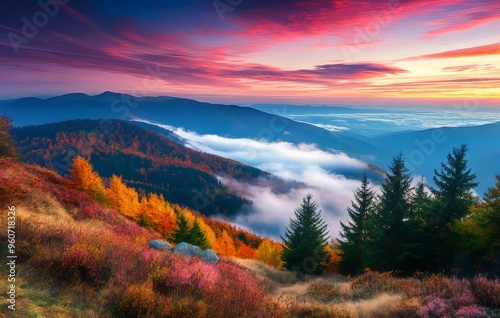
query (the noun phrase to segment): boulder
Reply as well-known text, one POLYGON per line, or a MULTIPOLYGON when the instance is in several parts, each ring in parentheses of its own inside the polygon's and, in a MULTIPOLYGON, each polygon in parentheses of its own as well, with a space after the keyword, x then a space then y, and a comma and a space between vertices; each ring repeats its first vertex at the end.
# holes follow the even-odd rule
POLYGON ((217 254, 212 250, 211 249, 207 249, 202 252, 202 258, 205 263, 214 264, 215 264, 218 262, 219 258, 217 254))
POLYGON ((173 247, 172 246, 169 242, 163 240, 157 239, 159 240, 155 240, 151 241, 148 243, 149 247, 154 248, 152 249, 163 250, 172 251, 173 247))
POLYGON ((180 242, 173 250, 174 254, 179 255, 183 255, 189 257, 191 257, 196 256, 201 258, 202 256, 202 250, 197 246, 195 246, 185 242, 180 242))

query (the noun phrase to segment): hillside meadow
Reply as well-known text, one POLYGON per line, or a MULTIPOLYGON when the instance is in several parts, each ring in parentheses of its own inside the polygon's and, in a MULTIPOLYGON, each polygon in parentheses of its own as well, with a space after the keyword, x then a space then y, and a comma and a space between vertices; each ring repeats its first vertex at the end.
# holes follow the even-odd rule
MULTIPOLYGON (((161 238, 158 232, 140 226, 137 222, 95 202, 90 196, 78 190, 74 182, 63 178, 51 171, 37 166, 1 160, 0 201, 16 206, 17 228, 16 248, 19 259, 18 265, 16 311, 12 312, 2 305, 2 315, 16 317, 477 317, 498 316, 500 304, 500 280, 478 276, 470 280, 438 275, 430 276, 423 274, 408 278, 397 278, 393 274, 368 271, 360 276, 352 278, 333 273, 299 278, 294 274, 265 264, 258 260, 222 256, 221 261, 215 265, 206 264, 196 258, 191 259, 151 249, 146 245, 150 240, 161 238)), ((1 233, 1 250, 6 250, 7 241, 6 232, 1 233)), ((2 267, 2 280, 6 280, 8 268, 2 267)))

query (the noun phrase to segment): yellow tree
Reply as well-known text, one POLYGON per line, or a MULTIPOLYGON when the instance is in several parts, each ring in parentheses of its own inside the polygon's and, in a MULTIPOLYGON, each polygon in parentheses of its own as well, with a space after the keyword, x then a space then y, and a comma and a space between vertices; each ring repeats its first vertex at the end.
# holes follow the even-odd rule
POLYGON ((165 236, 165 237, 169 237, 172 233, 175 227, 175 223, 176 217, 172 206, 165 201, 163 195, 158 195, 154 193, 149 193, 148 195, 141 198, 139 213, 143 220, 154 229, 165 236))
POLYGON ((273 242, 268 239, 264 239, 257 250, 255 254, 257 259, 264 263, 273 267, 277 268, 281 267, 282 263, 281 259, 282 247, 281 245, 273 242))
POLYGON ((229 236, 225 230, 223 230, 221 235, 217 240, 216 244, 214 247, 215 251, 223 255, 228 256, 232 256, 236 254, 236 250, 234 244, 233 239, 229 236))
POLYGON ((14 141, 11 134, 12 122, 11 118, 4 114, 5 115, 0 115, 0 157, 11 159, 17 159, 16 151, 14 145, 14 141))
POLYGON ((74 177, 76 185, 85 192, 93 197, 93 199, 101 203, 106 203, 106 193, 105 188, 100 177, 97 172, 93 171, 93 167, 88 160, 80 156, 73 159, 73 166, 72 173, 74 177))
POLYGON ((204 222, 202 218, 197 216, 189 210, 184 208, 177 208, 179 209, 183 212, 185 216, 189 223, 190 228, 194 225, 195 220, 197 220, 201 230, 204 234, 207 239, 209 246, 213 248, 217 245, 217 239, 215 233, 210 226, 209 226, 204 222))
POLYGON ((137 191, 133 188, 129 188, 123 183, 122 178, 115 175, 113 175, 110 180, 110 185, 106 192, 106 197, 108 201, 112 208, 118 211, 124 215, 132 218, 138 220, 140 215, 138 195, 137 191))

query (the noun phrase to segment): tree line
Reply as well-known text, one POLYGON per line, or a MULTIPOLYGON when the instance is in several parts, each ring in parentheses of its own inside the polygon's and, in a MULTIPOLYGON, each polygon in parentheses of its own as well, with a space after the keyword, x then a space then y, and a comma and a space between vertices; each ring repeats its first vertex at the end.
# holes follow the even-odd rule
POLYGON ((467 165, 466 155, 468 150, 467 145, 461 145, 448 154, 439 170, 434 170, 433 182, 435 186, 431 187, 422 180, 412 187, 412 178, 402 154, 397 155, 390 164, 379 195, 374 192, 365 174, 360 188, 355 192, 354 200, 348 210, 350 221, 346 223, 341 223, 342 231, 338 247, 341 252, 340 270, 344 273, 353 275, 362 273, 366 269, 382 271, 393 271, 405 275, 421 272, 442 272, 451 274, 470 275, 479 272, 498 273, 499 252, 500 191, 500 178, 495 186, 486 193, 483 201, 472 192, 477 187, 476 176, 467 165))
MULTIPOLYGON (((500 176, 496 176, 497 184, 486 193, 484 199, 478 198, 473 191, 477 186, 476 176, 467 165, 466 155, 468 150, 467 145, 461 145, 448 154, 439 170, 434 170, 433 182, 435 186, 431 187, 422 180, 413 186, 413 178, 406 165, 402 153, 395 156, 389 165, 379 194, 373 190, 365 174, 348 210, 349 221, 341 224, 342 231, 335 247, 339 255, 339 269, 343 274, 358 275, 369 269, 385 272, 391 271, 400 275, 409 275, 422 272, 455 274, 470 276, 480 272, 499 275, 500 254, 500 176)), ((282 260, 284 268, 302 273, 320 273, 328 264, 328 236, 327 227, 311 195, 307 195, 295 213, 295 218, 291 220, 283 238, 282 260)))

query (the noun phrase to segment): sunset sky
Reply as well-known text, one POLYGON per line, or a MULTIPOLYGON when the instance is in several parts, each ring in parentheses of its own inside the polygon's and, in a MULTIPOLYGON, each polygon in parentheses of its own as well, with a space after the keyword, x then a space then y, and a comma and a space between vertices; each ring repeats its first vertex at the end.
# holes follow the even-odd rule
POLYGON ((50 96, 73 92, 97 94, 107 90, 138 95, 166 95, 188 97, 206 101, 230 103, 282 102, 286 103, 440 105, 449 101, 481 102, 486 106, 500 106, 500 1, 496 0, 387 0, 374 1, 270 0, 138 1, 56 0, 26 1, 4 0, 0 5, 0 99, 28 96, 50 96))

